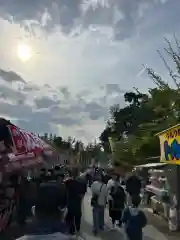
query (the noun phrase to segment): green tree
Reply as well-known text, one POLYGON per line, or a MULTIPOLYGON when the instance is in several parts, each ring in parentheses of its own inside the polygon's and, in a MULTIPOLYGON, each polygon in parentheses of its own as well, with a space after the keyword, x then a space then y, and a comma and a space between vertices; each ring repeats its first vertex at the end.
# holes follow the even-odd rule
POLYGON ((99 138, 101 142, 101 144, 103 148, 105 151, 105 152, 110 153, 111 151, 109 142, 109 138, 112 134, 112 133, 111 129, 108 125, 101 134, 99 138))
POLYGON ((107 148, 104 146, 108 146, 109 137, 113 138, 115 149, 113 156, 114 161, 118 161, 127 162, 131 164, 138 164, 146 162, 146 158, 160 155, 159 148, 159 141, 154 135, 158 132, 178 123, 180 120, 180 85, 179 81, 180 77, 180 48, 178 42, 175 37, 176 47, 174 50, 168 40, 165 42, 169 45, 165 50, 173 60, 174 64, 174 70, 171 69, 160 52, 158 52, 166 67, 169 75, 174 83, 173 87, 151 68, 146 68, 147 73, 154 83, 155 87, 151 89, 145 94, 136 89, 136 92, 129 92, 125 93, 124 98, 127 104, 125 108, 120 108, 119 105, 112 106, 110 109, 111 118, 107 125, 106 129, 101 133, 100 139, 105 150, 106 152, 107 148))
POLYGON ((59 137, 55 137, 53 140, 53 143, 56 148, 61 149, 63 145, 63 142, 62 137, 58 136, 59 137))

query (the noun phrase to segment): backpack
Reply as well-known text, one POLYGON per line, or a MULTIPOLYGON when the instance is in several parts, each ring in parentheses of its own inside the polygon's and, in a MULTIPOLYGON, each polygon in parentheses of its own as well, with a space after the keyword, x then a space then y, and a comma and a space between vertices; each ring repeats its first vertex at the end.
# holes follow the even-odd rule
POLYGON ((102 184, 102 187, 101 185, 100 190, 98 194, 93 194, 92 198, 91 199, 91 206, 94 207, 98 206, 98 202, 99 196, 101 192, 102 188, 104 184, 102 184))
POLYGON ((121 186, 113 186, 111 189, 111 193, 110 193, 112 197, 113 201, 113 208, 115 209, 119 209, 124 208, 125 200, 125 196, 126 198, 124 190, 121 186))
POLYGON ((132 212, 133 208, 128 208, 128 210, 126 210, 127 216, 126 227, 130 229, 136 229, 137 231, 145 227, 147 223, 147 220, 144 214, 141 210, 137 209, 134 209, 134 213, 132 212))

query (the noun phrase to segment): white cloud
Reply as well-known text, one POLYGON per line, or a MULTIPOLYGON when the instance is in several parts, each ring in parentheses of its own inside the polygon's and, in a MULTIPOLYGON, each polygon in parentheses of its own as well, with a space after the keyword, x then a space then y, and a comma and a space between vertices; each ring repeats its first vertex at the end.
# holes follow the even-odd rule
MULTIPOLYGON (((21 128, 38 133, 50 132, 57 133, 66 137, 72 135, 77 138, 84 139, 85 142, 89 141, 99 134, 108 116, 108 103, 109 101, 107 93, 103 88, 95 89, 102 94, 98 96, 93 92, 89 92, 91 97, 86 100, 86 92, 82 90, 81 98, 72 92, 69 92, 69 89, 64 87, 54 88, 43 86, 37 86, 34 84, 25 83, 24 86, 21 86, 21 90, 17 90, 16 82, 10 83, 0 79, 1 84, 0 93, 0 101, 1 105, 0 112, 1 116, 5 116, 21 127, 21 128), (107 99, 105 106, 100 100, 103 98, 107 99), (80 135, 83 131, 85 136, 80 135), (56 98, 52 97, 56 96, 56 98), (98 126, 102 125, 102 127, 98 126)), ((113 99, 113 96, 109 97, 113 99)))

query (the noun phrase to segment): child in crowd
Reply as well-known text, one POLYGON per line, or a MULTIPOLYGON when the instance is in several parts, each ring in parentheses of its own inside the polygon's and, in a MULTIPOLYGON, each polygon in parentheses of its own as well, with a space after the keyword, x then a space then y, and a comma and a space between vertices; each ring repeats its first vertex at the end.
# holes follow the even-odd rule
POLYGON ((140 197, 136 195, 137 196, 132 196, 132 206, 127 207, 123 212, 122 219, 122 223, 123 223, 125 227, 125 231, 129 240, 141 240, 143 239, 143 235, 142 230, 146 225, 147 224, 147 220, 145 214, 139 209, 139 205, 141 201, 141 199, 140 197))

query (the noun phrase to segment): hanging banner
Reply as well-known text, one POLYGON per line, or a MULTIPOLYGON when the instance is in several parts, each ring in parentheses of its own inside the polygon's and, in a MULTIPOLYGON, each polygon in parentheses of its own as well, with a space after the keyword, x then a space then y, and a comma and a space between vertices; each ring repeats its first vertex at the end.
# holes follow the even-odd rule
POLYGON ((45 144, 41 139, 31 133, 29 133, 13 125, 9 125, 8 128, 12 139, 15 152, 16 155, 21 155, 25 153, 33 153, 36 155, 40 153, 41 153, 42 150, 44 150, 45 144))
POLYGON ((23 137, 21 133, 17 127, 13 125, 9 125, 8 128, 11 135, 12 140, 13 144, 13 149, 15 152, 15 154, 23 154, 27 152, 27 149, 25 143, 25 139, 23 137))
POLYGON ((157 134, 155 135, 159 137, 160 143, 160 150, 161 154, 160 161, 163 162, 171 164, 180 164, 180 124, 179 124, 172 127, 157 134))

